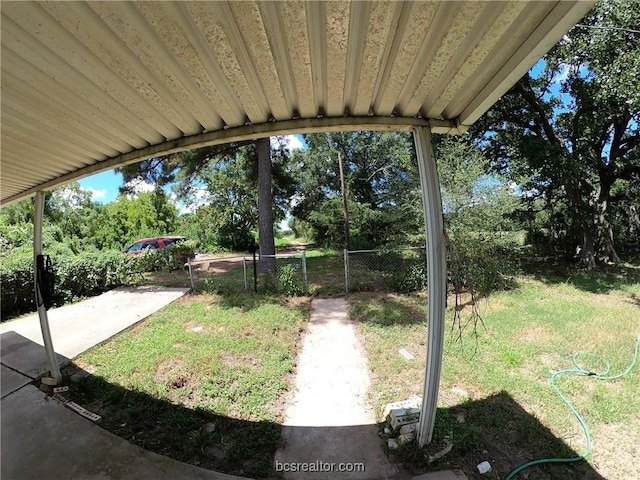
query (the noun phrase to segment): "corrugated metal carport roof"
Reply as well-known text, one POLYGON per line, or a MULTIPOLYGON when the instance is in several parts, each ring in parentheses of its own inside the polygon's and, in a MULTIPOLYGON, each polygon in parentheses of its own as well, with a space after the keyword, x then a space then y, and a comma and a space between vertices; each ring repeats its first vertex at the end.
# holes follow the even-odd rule
POLYGON ((472 124, 572 26, 587 12, 594 2, 549 1, 539 2, 487 2, 474 0, 451 2, 105 2, 1 2, 1 141, 1 201, 7 203, 92 173, 185 148, 273 134, 338 129, 406 128, 411 125, 430 125, 436 133, 455 133, 472 124))

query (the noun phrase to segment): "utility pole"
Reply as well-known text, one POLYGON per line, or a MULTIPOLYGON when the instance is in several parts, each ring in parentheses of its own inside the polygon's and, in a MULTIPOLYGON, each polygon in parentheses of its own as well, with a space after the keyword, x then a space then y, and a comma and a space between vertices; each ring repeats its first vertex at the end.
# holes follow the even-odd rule
POLYGON ((347 198, 347 194, 344 177, 344 173, 342 161, 340 152, 338 152, 338 159, 339 169, 341 188, 342 199, 343 205, 344 229, 345 249, 350 251, 349 217, 347 198))

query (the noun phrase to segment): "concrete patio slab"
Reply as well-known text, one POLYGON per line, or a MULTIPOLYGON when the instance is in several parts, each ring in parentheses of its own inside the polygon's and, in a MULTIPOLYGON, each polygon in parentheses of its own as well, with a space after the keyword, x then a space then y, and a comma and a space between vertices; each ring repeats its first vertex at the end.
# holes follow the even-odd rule
POLYGON ((374 414, 366 399, 367 391, 370 385, 368 366, 348 315, 348 305, 345 299, 314 299, 308 329, 298 361, 296 377, 296 391, 293 399, 287 409, 282 435, 282 446, 275 455, 276 469, 280 468, 286 480, 339 478, 348 479, 379 479, 393 477, 399 472, 388 460, 383 450, 374 414))
POLYGON ((44 394, 30 384, 1 400, 1 424, 2 460, 0 468, 0 478, 8 479, 123 480, 174 480, 179 479, 202 480, 231 480, 240 478, 195 467, 142 449, 110 433, 78 415, 44 394))
POLYGON ((1 368, 1 375, 0 397, 4 397, 9 394, 29 384, 32 380, 32 379, 2 365, 1 368))
MULTIPOLYGON (((33 379, 48 371, 49 369, 45 348, 41 345, 13 331, 9 331, 0 334, 0 356, 2 364, 33 379)), ((56 354, 57 361, 60 366, 65 363, 70 359, 57 353, 56 354)))

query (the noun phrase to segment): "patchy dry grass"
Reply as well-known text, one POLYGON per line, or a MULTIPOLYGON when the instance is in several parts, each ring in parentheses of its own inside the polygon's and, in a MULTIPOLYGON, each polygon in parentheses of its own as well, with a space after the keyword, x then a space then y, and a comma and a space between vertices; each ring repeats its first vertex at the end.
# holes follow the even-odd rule
MULTIPOLYGON (((628 277, 609 274, 591 281, 583 276, 567 280, 526 277, 519 279, 520 288, 495 294, 480 306, 486 329, 480 329, 476 339, 471 330, 466 331, 461 342, 454 342, 455 332, 447 335, 440 392, 440 408, 436 428, 436 442, 453 437, 454 451, 438 463, 426 466, 423 458, 405 458, 417 471, 452 466, 462 467, 470 478, 480 478, 474 466, 482 460, 492 460, 495 478, 503 478, 511 469, 528 460, 551 456, 573 455, 569 449, 582 453, 584 442, 579 425, 549 386, 551 372, 573 366, 571 359, 574 352, 589 351, 607 358, 614 374, 620 372, 631 362, 635 338, 640 332, 640 306, 636 301, 640 283, 635 276, 636 270, 630 267, 628 277)), ((386 403, 421 393, 425 358, 426 321, 426 298, 419 296, 359 294, 351 296, 351 313, 363 338, 373 376, 372 402, 380 416, 386 403), (404 347, 417 357, 407 361, 397 353, 404 347)), ((631 478, 628 473, 640 471, 640 459, 634 437, 640 428, 640 398, 637 393, 640 382, 639 364, 627 377, 616 382, 603 382, 587 377, 558 377, 558 386, 572 399, 594 433, 594 449, 609 441, 617 447, 606 448, 590 457, 590 464, 533 468, 529 478, 583 478, 621 480, 631 478), (622 434, 625 428, 634 434, 622 434)), ((602 362, 594 357, 584 356, 585 368, 596 371, 602 370, 602 362)))

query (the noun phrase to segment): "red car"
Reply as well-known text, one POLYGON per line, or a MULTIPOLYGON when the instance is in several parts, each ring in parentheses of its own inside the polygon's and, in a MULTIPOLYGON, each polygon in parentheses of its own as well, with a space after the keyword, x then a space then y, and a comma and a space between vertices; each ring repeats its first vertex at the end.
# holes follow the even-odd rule
POLYGON ((123 253, 132 254, 138 254, 148 249, 161 249, 166 247, 183 241, 186 237, 178 236, 163 236, 161 237, 156 237, 140 239, 127 248, 123 253))

